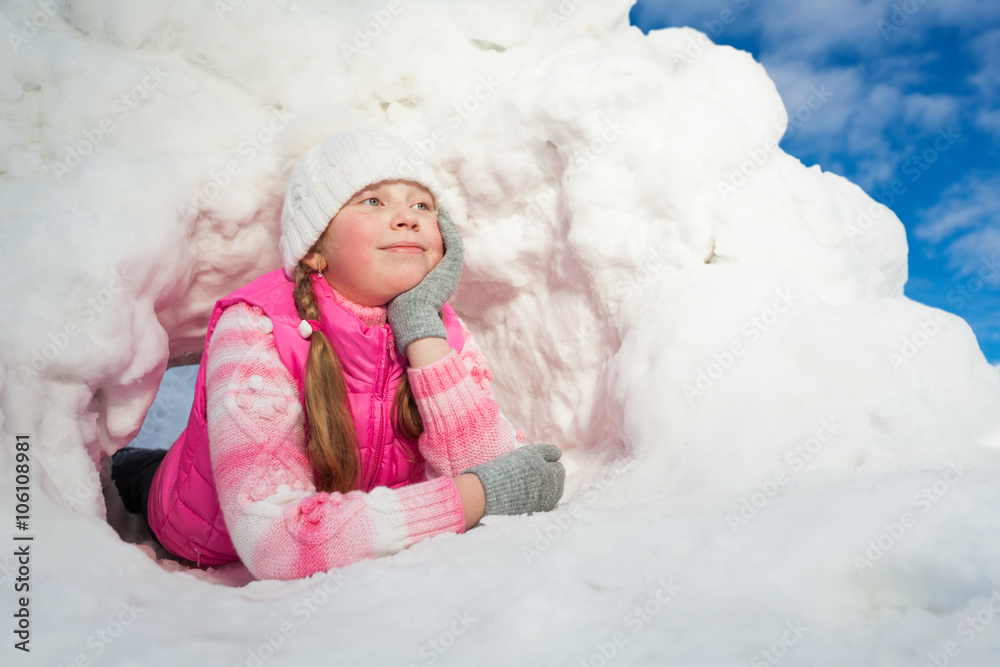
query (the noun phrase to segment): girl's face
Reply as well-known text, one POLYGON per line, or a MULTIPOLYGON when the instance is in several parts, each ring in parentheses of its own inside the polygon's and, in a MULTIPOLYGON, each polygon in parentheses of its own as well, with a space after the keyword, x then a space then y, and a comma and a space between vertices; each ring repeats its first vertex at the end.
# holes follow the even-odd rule
POLYGON ((319 243, 319 252, 305 257, 306 263, 314 269, 322 268, 324 277, 335 290, 356 303, 368 306, 383 305, 399 294, 417 285, 443 256, 443 244, 437 224, 437 210, 433 196, 426 188, 414 182, 395 180, 370 185, 350 198, 330 222, 319 243))

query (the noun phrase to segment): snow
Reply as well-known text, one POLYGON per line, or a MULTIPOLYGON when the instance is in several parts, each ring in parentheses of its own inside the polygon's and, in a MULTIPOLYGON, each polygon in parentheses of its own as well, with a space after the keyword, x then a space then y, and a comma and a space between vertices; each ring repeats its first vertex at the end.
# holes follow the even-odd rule
MULTIPOLYGON (((625 0, 312 3, 301 0, 139 3, 119 1, 10 2, 0 16, 10 49, 0 61, 0 256, 3 264, 0 401, 5 442, 27 433, 31 444, 31 649, 15 664, 226 665, 374 664, 459 665, 745 664, 844 665, 992 664, 1000 653, 1000 491, 998 484, 1000 373, 985 361, 965 321, 904 298, 908 246, 897 216, 843 178, 803 164, 777 147, 788 120, 774 85, 753 58, 685 27, 644 34, 628 25, 625 0), (201 573, 156 557, 137 531, 107 483, 107 456, 139 436, 139 446, 166 446, 185 424, 194 376, 190 367, 201 347, 214 300, 280 264, 276 243, 283 184, 294 156, 328 132, 373 124, 410 140, 438 172, 466 243, 466 270, 453 302, 489 355, 503 412, 534 439, 563 447, 570 476, 562 506, 548 515, 490 518, 465 536, 439 535, 394 556, 293 582, 252 581, 240 565, 201 573)), ((2 516, 14 517, 14 446, 4 448, 2 516)), ((0 560, 4 602, 15 608, 15 557, 0 560)))

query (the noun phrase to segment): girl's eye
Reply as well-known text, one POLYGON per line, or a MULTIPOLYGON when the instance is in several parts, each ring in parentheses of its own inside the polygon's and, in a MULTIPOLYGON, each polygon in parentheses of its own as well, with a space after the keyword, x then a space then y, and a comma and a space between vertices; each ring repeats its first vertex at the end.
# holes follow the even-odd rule
POLYGON ((377 206, 381 203, 379 199, 378 198, 373 196, 366 199, 365 199, 363 203, 365 203, 369 204, 373 206, 377 206))
POLYGON ((425 203, 422 202, 415 205, 420 208, 420 210, 429 211, 430 207, 425 203))

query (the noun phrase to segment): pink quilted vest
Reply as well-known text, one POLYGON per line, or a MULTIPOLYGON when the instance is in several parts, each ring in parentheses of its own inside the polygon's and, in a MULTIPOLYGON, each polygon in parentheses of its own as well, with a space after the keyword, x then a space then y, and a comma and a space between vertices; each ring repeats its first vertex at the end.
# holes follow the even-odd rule
MULTIPOLYGON (((206 369, 210 339, 223 309, 241 300, 260 307, 272 321, 274 338, 280 358, 297 383, 304 411, 303 384, 310 343, 298 332, 299 318, 292 297, 294 283, 286 278, 283 269, 275 269, 216 302, 208 327, 204 352, 198 374, 194 400, 187 427, 173 444, 157 471, 149 494, 148 522, 162 545, 174 554, 209 567, 238 560, 220 509, 210 460, 206 420, 206 369)), ((395 390, 408 365, 397 353, 389 326, 368 327, 336 301, 326 280, 312 274, 313 288, 320 309, 321 325, 342 363, 361 454, 362 474, 357 488, 367 491, 378 486, 399 487, 424 480, 423 460, 414 441, 395 431, 391 410, 395 390)), ((464 342, 457 316, 447 303, 443 310, 450 348, 460 351, 464 342)))

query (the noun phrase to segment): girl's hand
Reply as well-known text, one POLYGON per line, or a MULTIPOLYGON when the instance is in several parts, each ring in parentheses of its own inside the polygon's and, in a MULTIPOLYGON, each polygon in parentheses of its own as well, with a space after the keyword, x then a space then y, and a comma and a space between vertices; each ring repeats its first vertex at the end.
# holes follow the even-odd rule
POLYGON ((469 468, 465 473, 474 473, 481 480, 485 495, 484 515, 513 515, 552 510, 562 496, 566 469, 558 461, 562 451, 553 444, 539 443, 518 448, 493 460, 469 468))
POLYGON ((465 473, 453 478, 460 495, 465 515, 465 529, 469 530, 476 525, 485 513, 486 499, 484 487, 477 475, 470 473, 465 473))
POLYGON ((388 303, 387 316, 399 353, 406 356, 406 348, 411 342, 424 338, 447 338, 447 332, 438 312, 457 287, 460 279, 465 250, 459 233, 445 208, 441 207, 438 211, 438 224, 445 251, 441 260, 415 287, 398 295, 388 303))

